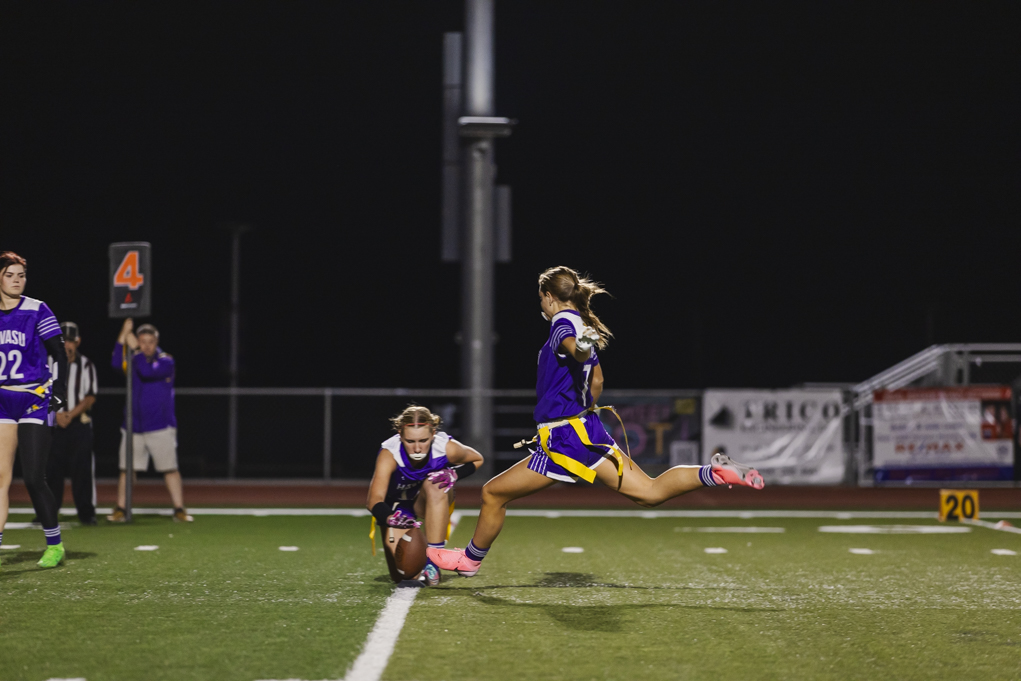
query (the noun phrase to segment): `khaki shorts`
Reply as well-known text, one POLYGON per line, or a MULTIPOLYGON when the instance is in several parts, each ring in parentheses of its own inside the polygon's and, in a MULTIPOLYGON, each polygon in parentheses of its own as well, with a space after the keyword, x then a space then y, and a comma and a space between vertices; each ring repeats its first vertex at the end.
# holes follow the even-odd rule
MULTIPOLYGON (((163 473, 175 471, 178 467, 177 454, 176 428, 169 427, 160 430, 133 434, 133 462, 135 471, 147 471, 150 456, 157 471, 163 473)), ((119 454, 119 466, 122 471, 126 470, 126 455, 125 450, 126 434, 125 430, 121 429, 122 436, 119 454)))

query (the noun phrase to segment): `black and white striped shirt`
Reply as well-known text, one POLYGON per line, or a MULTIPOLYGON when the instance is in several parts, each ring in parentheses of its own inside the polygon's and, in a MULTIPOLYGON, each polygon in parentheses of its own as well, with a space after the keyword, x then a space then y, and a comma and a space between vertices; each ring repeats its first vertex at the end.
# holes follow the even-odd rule
MULTIPOLYGON (((89 359, 79 353, 74 361, 68 364, 69 373, 67 387, 67 402, 59 411, 71 411, 87 396, 96 395, 98 391, 95 366, 89 359)), ((55 363, 50 360, 50 367, 51 373, 55 373, 56 369, 55 363)))

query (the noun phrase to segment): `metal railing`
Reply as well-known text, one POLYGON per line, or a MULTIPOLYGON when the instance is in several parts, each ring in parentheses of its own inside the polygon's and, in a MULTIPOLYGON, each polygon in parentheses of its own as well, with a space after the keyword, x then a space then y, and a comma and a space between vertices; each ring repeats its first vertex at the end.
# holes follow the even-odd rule
POLYGON ((975 343, 934 345, 851 388, 850 402, 845 405, 845 413, 853 413, 857 424, 854 446, 854 465, 857 470, 856 478, 859 486, 871 485, 871 410, 875 392, 882 390, 894 390, 929 381, 931 385, 948 386, 971 384, 971 366, 980 367, 984 364, 1021 363, 1021 343, 975 343))
MULTIPOLYGON (((175 392, 178 397, 275 397, 322 398, 322 477, 326 480, 333 479, 334 435, 334 398, 405 398, 410 400, 441 399, 459 400, 477 395, 477 391, 465 389, 400 388, 288 387, 176 387, 175 392)), ((528 404, 495 404, 493 410, 496 415, 518 416, 522 424, 517 427, 495 427, 492 432, 495 438, 523 438, 535 434, 531 419, 535 395, 534 389, 490 389, 482 391, 484 397, 505 400, 528 400, 528 404)), ((702 390, 680 389, 617 389, 604 391, 600 402, 606 403, 619 398, 672 398, 701 396, 702 390)), ((227 437, 227 477, 232 480, 238 476, 238 438, 227 437)), ((227 410, 224 425, 224 433, 238 433, 239 408, 227 410)), ((493 454, 496 461, 518 460, 524 456, 524 450, 512 451, 506 446, 502 452, 498 446, 493 454)), ((125 388, 103 388, 100 395, 125 395, 125 388)), ((456 435, 460 428, 451 428, 451 432, 456 435)))

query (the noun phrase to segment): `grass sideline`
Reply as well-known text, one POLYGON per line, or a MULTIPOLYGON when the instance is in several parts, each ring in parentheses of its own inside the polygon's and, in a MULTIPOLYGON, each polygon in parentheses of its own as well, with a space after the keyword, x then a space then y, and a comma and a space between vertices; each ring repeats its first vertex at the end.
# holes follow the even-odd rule
MULTIPOLYGON (((477 578, 447 576, 440 587, 419 592, 382 679, 393 681, 444 679, 726 679, 1021 678, 1021 556, 995 556, 993 548, 1021 549, 1021 536, 976 526, 961 534, 831 534, 818 532, 819 525, 938 525, 925 517, 870 518, 745 517, 608 515, 601 518, 555 511, 513 517, 477 578), (706 530, 738 527, 779 528, 782 532, 714 532, 706 530), (849 548, 870 548, 874 555, 851 555, 849 548)), ((13 681, 84 677, 90 681, 185 679, 341 679, 356 657, 392 589, 380 556, 370 556, 365 518, 345 516, 201 516, 193 525, 174 524, 164 517, 140 515, 135 525, 69 529, 66 535, 71 560, 56 571, 34 569, 44 541, 39 530, 7 530, 3 541, 23 548, 0 551, 0 677, 13 681), (147 543, 161 548, 150 553, 133 550, 147 543)), ((454 544, 464 546, 476 522, 466 514, 454 535, 454 544)))

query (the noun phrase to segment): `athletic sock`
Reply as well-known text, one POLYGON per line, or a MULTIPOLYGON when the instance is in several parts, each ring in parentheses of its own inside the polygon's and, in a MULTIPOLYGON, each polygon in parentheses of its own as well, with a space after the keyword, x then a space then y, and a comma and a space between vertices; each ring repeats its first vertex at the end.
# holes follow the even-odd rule
POLYGON ((3 533, 4 532, 0 531, 0 546, 2 546, 3 533))
POLYGON ((699 468, 698 476, 701 483, 707 487, 717 486, 718 483, 715 481, 712 471, 712 467, 708 465, 704 465, 699 468))
POLYGON ((61 533, 58 525, 58 527, 51 528, 44 528, 44 533, 46 537, 47 545, 56 545, 61 543, 61 533))
POLYGON ((480 549, 475 545, 473 540, 471 540, 465 550, 465 555, 472 560, 477 561, 482 561, 488 553, 489 549, 480 549))
POLYGON ((445 548, 446 541, 441 541, 443 542, 435 543, 428 543, 428 548, 437 549, 441 549, 445 548))

